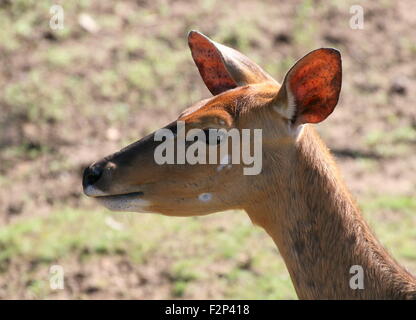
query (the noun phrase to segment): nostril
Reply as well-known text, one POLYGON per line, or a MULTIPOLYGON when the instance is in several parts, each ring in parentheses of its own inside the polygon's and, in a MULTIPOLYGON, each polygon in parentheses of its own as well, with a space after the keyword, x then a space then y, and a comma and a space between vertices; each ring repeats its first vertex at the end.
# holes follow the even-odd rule
POLYGON ((100 178, 101 177, 103 172, 103 168, 99 166, 91 166, 93 167, 88 167, 84 170, 83 179, 83 183, 84 187, 86 186, 95 184, 100 178))

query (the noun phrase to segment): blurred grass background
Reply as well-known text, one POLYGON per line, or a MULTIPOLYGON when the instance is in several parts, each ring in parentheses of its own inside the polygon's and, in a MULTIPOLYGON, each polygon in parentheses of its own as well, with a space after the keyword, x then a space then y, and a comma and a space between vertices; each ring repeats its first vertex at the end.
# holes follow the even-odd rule
POLYGON ((291 299, 296 298, 288 273, 272 241, 241 212, 229 212, 195 218, 170 218, 154 215, 109 213, 82 195, 80 174, 85 166, 168 123, 182 110, 196 101, 209 96, 192 61, 186 40, 188 30, 197 29, 218 41, 242 51, 279 80, 296 60, 311 50, 323 46, 337 47, 343 55, 343 89, 340 101, 334 114, 318 128, 337 158, 346 179, 377 235, 397 259, 412 271, 416 272, 416 152, 416 66, 415 3, 410 0, 398 2, 387 0, 371 3, 367 1, 228 1, 202 0, 192 1, 144 0, 109 2, 94 0, 65 1, 24 0, 2 0, 0 7, 0 298, 182 298, 291 299), (65 290, 50 290, 48 269, 55 264, 63 265, 65 272, 65 290), (362 4, 365 13, 363 30, 352 30, 349 25, 351 4, 362 4), (58 3, 64 10, 64 29, 55 31, 49 27, 50 7, 58 3))

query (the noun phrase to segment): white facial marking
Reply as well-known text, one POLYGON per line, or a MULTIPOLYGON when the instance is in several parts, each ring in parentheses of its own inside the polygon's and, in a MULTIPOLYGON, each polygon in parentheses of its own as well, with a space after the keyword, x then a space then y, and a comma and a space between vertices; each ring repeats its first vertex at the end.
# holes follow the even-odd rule
POLYGON ((212 194, 210 193, 203 193, 199 195, 198 198, 201 201, 206 202, 211 200, 212 198, 212 194))
POLYGON ((105 193, 99 189, 91 185, 89 185, 85 190, 85 194, 89 196, 101 196, 105 195, 105 193))
POLYGON ((127 196, 115 196, 113 197, 100 197, 96 198, 98 202, 107 208, 112 211, 117 211, 138 212, 145 213, 149 212, 149 207, 151 203, 150 201, 138 198, 127 196))
POLYGON ((217 170, 218 172, 224 169, 225 168, 231 168, 231 156, 228 154, 227 154, 220 160, 220 164, 217 168, 217 170))

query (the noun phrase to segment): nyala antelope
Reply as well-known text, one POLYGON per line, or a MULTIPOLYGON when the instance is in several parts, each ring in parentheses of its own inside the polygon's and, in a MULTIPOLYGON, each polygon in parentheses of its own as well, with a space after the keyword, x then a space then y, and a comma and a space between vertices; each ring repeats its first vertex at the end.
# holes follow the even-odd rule
POLYGON ((285 262, 299 299, 416 299, 416 280, 387 253, 370 230, 339 174, 336 165, 327 148, 316 133, 313 124, 323 121, 334 111, 340 93, 342 69, 340 52, 331 48, 320 48, 309 53, 294 64, 280 84, 256 64, 238 51, 215 42, 198 32, 190 31, 188 41, 192 56, 203 80, 213 97, 198 102, 180 114, 177 120, 165 128, 173 128, 178 120, 184 122, 187 131, 193 128, 206 129, 213 128, 262 129, 262 169, 259 175, 242 175, 242 165, 233 164, 220 170, 214 164, 155 164, 154 150, 161 142, 155 140, 152 134, 97 162, 85 169, 83 180, 84 193, 111 210, 156 213, 172 216, 195 216, 233 209, 245 210, 253 223, 263 228, 274 240, 285 262), (351 288, 351 266, 359 266, 363 273, 363 288, 351 288))

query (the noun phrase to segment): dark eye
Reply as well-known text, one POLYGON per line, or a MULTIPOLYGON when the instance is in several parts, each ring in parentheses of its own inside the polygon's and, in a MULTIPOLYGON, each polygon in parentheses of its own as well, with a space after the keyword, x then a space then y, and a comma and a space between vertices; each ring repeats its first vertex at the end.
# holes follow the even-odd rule
POLYGON ((216 145, 220 144, 223 139, 224 135, 221 131, 220 133, 217 129, 204 129, 203 132, 204 130, 206 144, 212 145, 216 145), (210 132, 211 130, 211 134, 210 136, 210 132))

